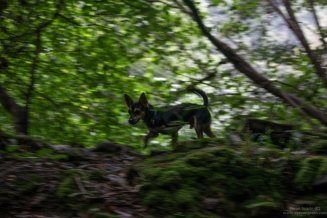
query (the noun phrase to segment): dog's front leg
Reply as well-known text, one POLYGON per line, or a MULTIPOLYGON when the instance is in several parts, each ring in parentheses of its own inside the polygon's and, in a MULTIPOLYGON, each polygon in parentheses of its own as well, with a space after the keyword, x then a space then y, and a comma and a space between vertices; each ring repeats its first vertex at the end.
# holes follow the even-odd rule
POLYGON ((143 144, 145 149, 147 147, 147 143, 150 138, 154 138, 158 136, 159 134, 160 133, 150 131, 148 134, 143 137, 143 144))

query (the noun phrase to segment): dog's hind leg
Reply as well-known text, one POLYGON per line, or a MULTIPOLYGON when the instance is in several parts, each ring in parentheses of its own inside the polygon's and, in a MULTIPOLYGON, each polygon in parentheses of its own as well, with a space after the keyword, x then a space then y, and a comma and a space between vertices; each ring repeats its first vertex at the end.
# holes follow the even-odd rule
POLYGON ((199 139, 203 138, 203 131, 200 124, 199 124, 196 116, 194 116, 193 122, 194 120, 193 125, 195 130, 198 138, 199 139))
POLYGON ((202 139, 203 137, 203 132, 201 128, 199 128, 195 127, 195 130, 197 134, 198 139, 202 139))
POLYGON ((207 135, 211 138, 215 138, 216 137, 212 131, 210 127, 210 125, 207 125, 204 129, 204 131, 206 134, 207 135))

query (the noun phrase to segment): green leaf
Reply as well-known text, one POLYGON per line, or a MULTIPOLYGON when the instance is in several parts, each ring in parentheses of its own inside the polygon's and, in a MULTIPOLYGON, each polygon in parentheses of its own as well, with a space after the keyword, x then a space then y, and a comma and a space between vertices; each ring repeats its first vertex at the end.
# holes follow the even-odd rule
POLYGON ((57 160, 60 159, 68 160, 69 159, 67 155, 59 154, 55 155, 53 155, 49 156, 49 159, 57 160))
POLYGON ((19 155, 22 157, 29 157, 33 156, 33 153, 29 152, 24 152, 19 155))
POLYGON ((245 206, 246 208, 251 209, 259 207, 273 208, 277 209, 275 208, 278 208, 278 206, 275 202, 269 201, 263 201, 259 202, 251 203, 245 206))
POLYGON ((6 146, 5 149, 7 152, 13 152, 19 149, 21 147, 18 145, 9 145, 11 146, 6 146))
POLYGON ((37 157, 43 157, 48 155, 52 153, 53 151, 53 150, 45 148, 43 149, 41 149, 36 152, 37 157))
POLYGON ((213 0, 210 2, 214 3, 211 5, 217 6, 218 5, 223 1, 221 0, 213 0))

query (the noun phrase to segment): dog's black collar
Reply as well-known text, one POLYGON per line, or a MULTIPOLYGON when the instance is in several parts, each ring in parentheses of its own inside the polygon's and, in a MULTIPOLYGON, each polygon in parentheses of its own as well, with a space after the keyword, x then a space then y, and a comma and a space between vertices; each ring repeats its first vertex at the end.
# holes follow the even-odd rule
MULTIPOLYGON (((153 107, 154 113, 152 119, 150 120, 151 124, 155 124, 157 119, 157 111, 154 106, 151 105, 152 108, 148 107, 147 106, 146 111, 147 113, 150 108, 150 111, 153 107)), ((150 123, 145 121, 145 120, 143 120, 143 124, 147 125, 150 123)))
POLYGON ((154 113, 153 117, 151 121, 152 124, 155 124, 156 116, 157 116, 157 112, 155 108, 156 107, 152 107, 154 108, 154 113))

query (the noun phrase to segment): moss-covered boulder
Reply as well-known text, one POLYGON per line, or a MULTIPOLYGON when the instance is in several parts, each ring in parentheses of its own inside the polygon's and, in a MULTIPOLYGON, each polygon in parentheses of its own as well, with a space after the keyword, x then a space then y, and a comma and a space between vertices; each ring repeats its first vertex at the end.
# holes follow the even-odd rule
POLYGON ((241 150, 235 151, 227 147, 217 148, 219 147, 193 151, 185 153, 179 153, 145 161, 139 169, 147 180, 144 185, 141 192, 145 204, 156 214, 165 217, 176 217, 179 213, 186 217, 205 217, 216 216, 216 214, 235 216, 239 214, 250 213, 254 207, 261 207, 270 210, 274 210, 282 207, 286 197, 286 185, 283 181, 283 170, 277 167, 264 168, 258 164, 260 157, 258 156, 254 158, 241 150), (209 209, 205 202, 207 198, 216 199, 217 205, 213 208, 209 209))
MULTIPOLYGON (((142 176, 144 181, 140 194, 144 203, 153 214, 157 217, 243 217, 262 215, 281 215, 283 211, 287 210, 287 205, 294 200, 290 196, 310 190, 314 183, 327 174, 327 157, 314 157, 307 155, 292 155, 289 151, 272 148, 263 148, 252 144, 252 148, 246 145, 237 148, 228 146, 220 146, 170 154, 146 160, 136 168, 142 176)), ((314 200, 314 204, 320 204, 314 200)))

